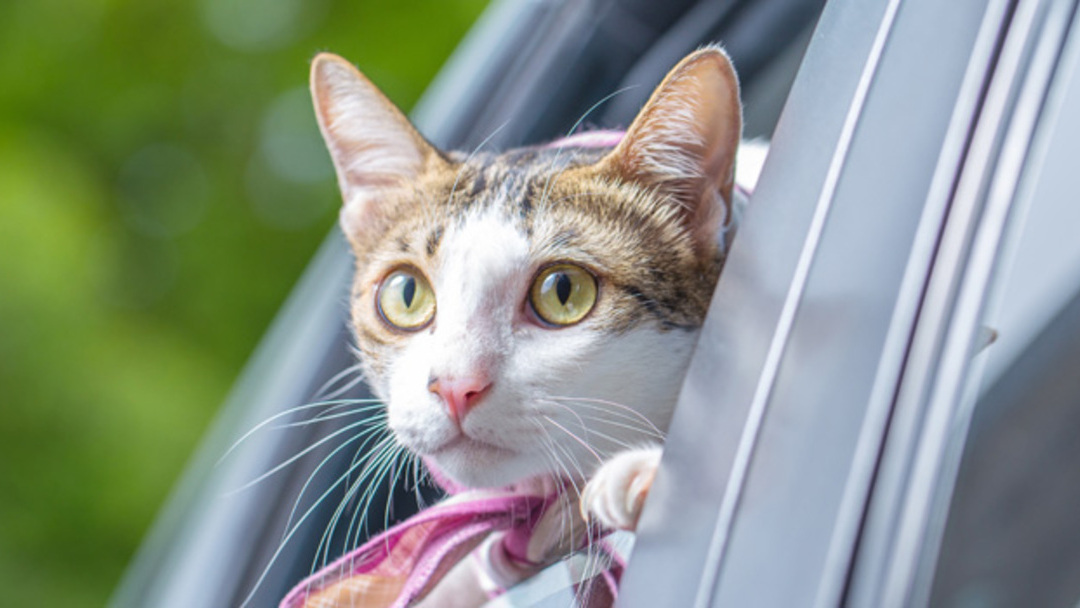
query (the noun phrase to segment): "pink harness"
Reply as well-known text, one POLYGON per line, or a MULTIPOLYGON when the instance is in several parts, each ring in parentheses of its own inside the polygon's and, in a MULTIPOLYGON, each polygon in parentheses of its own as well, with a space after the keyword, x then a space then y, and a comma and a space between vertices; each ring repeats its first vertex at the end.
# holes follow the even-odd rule
POLYGON ((601 539, 603 530, 581 528, 569 542, 578 546, 566 546, 566 539, 552 541, 552 532, 564 536, 560 509, 577 507, 563 499, 568 493, 563 484, 532 483, 506 490, 469 490, 460 492, 383 532, 298 584, 282 601, 279 608, 351 606, 357 608, 404 608, 440 591, 437 586, 471 553, 475 559, 475 572, 462 574, 454 589, 443 592, 456 598, 473 595, 481 602, 504 593, 507 587, 535 574, 566 555, 591 544, 611 560, 609 566, 577 592, 595 606, 612 604, 624 564, 601 539))
POLYGON ((545 145, 546 148, 578 147, 591 148, 600 148, 613 147, 619 144, 625 134, 623 131, 611 130, 597 130, 593 131, 586 131, 579 133, 557 140, 545 145))

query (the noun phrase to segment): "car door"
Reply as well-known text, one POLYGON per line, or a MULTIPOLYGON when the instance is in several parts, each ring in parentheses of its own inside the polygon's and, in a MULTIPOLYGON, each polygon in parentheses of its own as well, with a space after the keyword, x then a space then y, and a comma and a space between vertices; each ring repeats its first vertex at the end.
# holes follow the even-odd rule
MULTIPOLYGON (((992 404, 1011 390, 1015 413, 1025 386, 1034 396, 1038 380, 1011 370, 1026 361, 1016 353, 1063 357, 1031 337, 1068 335, 1070 309, 1053 305, 1071 301, 1078 284, 1070 240, 1051 228, 1069 224, 1076 174, 1056 164, 1075 158, 1070 127, 1077 103, 1067 92, 1075 70, 1075 2, 935 1, 830 2, 823 14, 773 139, 773 148, 720 284, 684 390, 623 588, 622 606, 771 606, 1074 605, 1077 540, 1067 517, 1041 521, 1041 538, 1059 541, 1047 548, 1017 533, 1010 543, 989 526, 965 530, 974 487, 1023 502, 1025 492, 1002 483, 962 484, 948 508, 973 413, 991 412, 981 428, 995 429, 992 404), (1005 584, 1010 555, 1021 549, 1034 556, 1052 548, 1054 554, 1027 588, 1005 584), (997 566, 972 566, 974 538, 993 543, 997 566), (1013 284, 1057 267, 1024 293, 1036 294, 1017 303, 1013 284), (1002 270, 1035 243, 1040 246, 1013 275, 1002 270), (987 388, 978 380, 987 366, 998 381, 987 388)), ((1041 472, 1036 489, 1054 499, 1058 513, 1076 513, 1077 501, 1066 491, 1049 491, 1075 479, 1071 452, 1062 448, 1060 465, 1041 472)), ((987 432, 973 437, 961 473, 1002 465, 1003 455, 986 458, 987 432)), ((1040 430, 1076 424, 1070 416, 1049 411, 1040 430)), ((1046 399, 1048 403, 1076 403, 1067 386, 1046 399)))

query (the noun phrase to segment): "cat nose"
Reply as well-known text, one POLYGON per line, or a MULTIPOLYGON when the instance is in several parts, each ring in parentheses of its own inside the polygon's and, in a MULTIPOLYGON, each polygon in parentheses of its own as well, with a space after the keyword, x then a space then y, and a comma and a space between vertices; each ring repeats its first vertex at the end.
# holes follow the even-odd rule
POLYGON ((486 377, 469 375, 461 377, 453 377, 431 378, 428 385, 429 391, 441 397, 448 409, 449 414, 456 424, 460 425, 469 411, 485 396, 492 384, 486 377))

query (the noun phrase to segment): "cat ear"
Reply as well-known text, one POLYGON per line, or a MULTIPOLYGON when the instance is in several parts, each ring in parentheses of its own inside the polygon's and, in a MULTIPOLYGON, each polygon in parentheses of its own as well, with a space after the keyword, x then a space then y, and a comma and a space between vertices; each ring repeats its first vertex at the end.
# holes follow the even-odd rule
POLYGON ((312 61, 310 86, 319 127, 334 163, 344 203, 340 219, 347 234, 354 234, 359 229, 370 224, 380 191, 407 183, 429 169, 432 163, 445 162, 439 152, 419 134, 406 117, 386 96, 348 61, 334 54, 321 53, 312 61))
POLYGON ((713 250, 719 230, 731 215, 735 157, 741 134, 741 110, 737 77, 726 53, 716 46, 701 49, 689 55, 670 71, 632 123, 623 139, 604 161, 606 170, 613 172, 621 178, 657 188, 672 198, 679 206, 685 222, 704 252, 713 250))

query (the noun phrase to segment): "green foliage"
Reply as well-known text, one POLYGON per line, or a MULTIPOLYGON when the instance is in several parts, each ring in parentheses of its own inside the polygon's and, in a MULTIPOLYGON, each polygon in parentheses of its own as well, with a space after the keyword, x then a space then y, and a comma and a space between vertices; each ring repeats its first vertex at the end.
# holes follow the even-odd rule
POLYGON ((328 49, 352 59, 400 105, 410 107, 483 6, 482 0, 339 1, 335 0, 18 0, 0 3, 0 584, 8 606, 102 606, 236 374, 336 216, 337 197, 328 158, 318 145, 316 127, 304 92, 309 57, 328 49))

